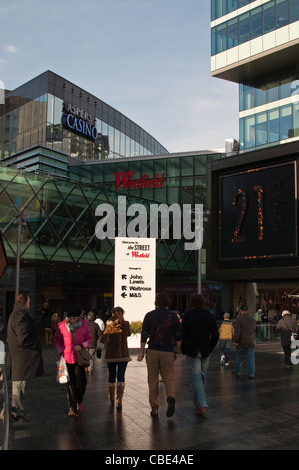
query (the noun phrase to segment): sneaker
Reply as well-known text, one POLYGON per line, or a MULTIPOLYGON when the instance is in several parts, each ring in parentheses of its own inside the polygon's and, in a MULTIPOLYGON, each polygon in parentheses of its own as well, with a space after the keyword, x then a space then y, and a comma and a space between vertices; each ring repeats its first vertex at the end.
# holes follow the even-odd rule
POLYGON ((166 414, 167 417, 171 417, 174 414, 175 410, 175 398, 171 396, 170 395, 167 399, 168 406, 166 414))
POLYGON ((224 364, 225 362, 225 357, 226 356, 222 355, 220 360, 220 364, 224 364))
POLYGON ((229 366, 229 362, 226 362, 225 365, 227 368, 229 366))

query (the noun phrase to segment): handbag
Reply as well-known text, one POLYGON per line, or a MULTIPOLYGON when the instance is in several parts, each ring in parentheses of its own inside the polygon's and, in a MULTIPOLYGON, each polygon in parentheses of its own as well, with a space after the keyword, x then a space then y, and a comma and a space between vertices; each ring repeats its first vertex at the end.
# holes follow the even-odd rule
POLYGON ((69 382, 69 376, 68 371, 65 360, 63 356, 61 356, 60 360, 56 362, 57 366, 57 382, 59 382, 61 384, 65 384, 69 382))
MULTIPOLYGON (((88 349, 82 349, 78 351, 76 351, 77 358, 77 362, 79 366, 82 366, 87 367, 90 365, 90 361, 92 358, 92 357, 88 351, 86 350, 88 349)), ((76 347, 76 345, 75 339, 73 333, 71 333, 73 343, 76 347)))

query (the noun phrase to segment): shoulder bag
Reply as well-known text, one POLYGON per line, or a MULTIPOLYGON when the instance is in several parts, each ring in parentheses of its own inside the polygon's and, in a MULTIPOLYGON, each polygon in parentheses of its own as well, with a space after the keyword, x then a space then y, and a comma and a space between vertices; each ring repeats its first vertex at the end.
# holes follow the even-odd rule
MULTIPOLYGON (((90 365, 90 361, 92 358, 92 357, 88 351, 86 350, 88 349, 82 349, 78 351, 76 351, 77 358, 77 362, 79 366, 82 366, 87 367, 90 365)), ((74 346, 76 346, 75 338, 73 333, 71 333, 72 339, 74 346)))

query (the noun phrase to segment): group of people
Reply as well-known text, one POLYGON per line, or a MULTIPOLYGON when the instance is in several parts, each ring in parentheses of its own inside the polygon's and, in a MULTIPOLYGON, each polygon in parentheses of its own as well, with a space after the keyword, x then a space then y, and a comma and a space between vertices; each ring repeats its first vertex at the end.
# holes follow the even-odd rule
MULTIPOLYGON (((228 365, 230 348, 232 341, 236 347, 234 374, 239 377, 244 359, 247 358, 248 378, 254 378, 255 368, 255 334, 256 320, 249 314, 247 305, 242 305, 238 319, 232 324, 229 314, 225 314, 223 321, 219 327, 213 314, 206 310, 204 297, 200 294, 191 294, 189 301, 189 308, 180 321, 176 313, 169 310, 169 297, 164 293, 158 293, 155 299, 155 309, 145 315, 142 326, 140 352, 136 360, 141 361, 146 357, 150 412, 152 417, 158 416, 160 403, 159 390, 160 376, 164 384, 167 401, 166 417, 170 417, 174 414, 176 405, 174 364, 180 351, 187 357, 193 394, 194 413, 200 416, 204 415, 208 406, 206 394, 206 380, 211 354, 220 339, 219 347, 221 356, 221 364, 228 365)), ((79 362, 80 350, 88 350, 91 361, 90 366, 92 372, 92 362, 95 355, 100 358, 105 348, 105 359, 108 369, 108 398, 113 406, 116 401, 116 407, 121 410, 125 387, 125 374, 128 363, 131 359, 128 344, 128 338, 131 334, 130 323, 124 319, 124 310, 120 307, 113 308, 111 317, 106 324, 103 332, 95 322, 91 311, 86 319, 81 317, 80 312, 75 306, 70 306, 65 319, 58 324, 53 340, 54 347, 63 357, 67 367, 69 379, 67 385, 68 416, 77 416, 82 409, 82 403, 87 384, 86 367, 79 362)), ((7 336, 11 360, 12 400, 12 414, 15 419, 30 420, 30 416, 24 410, 24 399, 27 380, 44 374, 44 369, 41 345, 35 320, 29 313, 30 299, 27 294, 19 294, 16 299, 14 309, 9 318, 7 336)), ((284 311, 276 329, 277 334, 281 333, 283 347, 287 366, 290 361, 291 347, 291 332, 297 331, 297 322, 288 311, 284 311)))

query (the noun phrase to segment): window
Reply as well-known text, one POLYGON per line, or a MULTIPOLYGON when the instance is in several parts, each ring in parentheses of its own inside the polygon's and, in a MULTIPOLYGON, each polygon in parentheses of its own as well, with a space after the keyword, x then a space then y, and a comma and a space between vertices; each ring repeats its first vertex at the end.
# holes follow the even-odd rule
POLYGON ((277 109, 273 109, 275 110, 268 111, 268 142, 274 142, 279 140, 279 110, 277 109))
POLYGON ((293 132, 292 113, 292 109, 291 105, 287 105, 280 108, 280 140, 288 139, 289 138, 293 136, 293 132))
POLYGON ((216 27, 216 53, 219 53, 226 50, 227 46, 226 39, 226 23, 225 23, 216 27))
POLYGON ((255 116, 250 116, 245 118, 244 119, 244 147, 246 148, 250 148, 255 146, 255 116))
POLYGON ((258 106, 262 105, 266 103, 266 87, 262 85, 261 86, 256 88, 255 91, 255 105, 258 106))
POLYGON ((294 105, 293 103, 293 121, 294 137, 298 137, 299 135, 299 103, 295 103, 294 105))
POLYGON ((239 16, 239 43, 241 44, 245 42, 250 40, 250 29, 249 12, 239 16))
POLYGON ((226 13, 226 0, 216 0, 216 17, 218 18, 225 15, 226 13))
POLYGON ((251 14, 251 39, 257 38, 258 37, 262 35, 262 9, 263 8, 259 7, 255 9, 254 9, 251 14))
POLYGON ((265 34, 275 29, 275 15, 274 0, 273 0, 263 6, 263 33, 265 34))
POLYGON ((289 19, 290 23, 293 22, 298 21, 299 19, 299 4, 298 0, 289 0, 289 19))
POLYGON ((229 13, 237 9, 238 9, 238 1, 236 0, 227 0, 227 13, 229 13))
POLYGON ((280 81, 279 90, 279 99, 282 99, 291 96, 291 85, 290 78, 286 78, 286 79, 280 81))
POLYGON ((230 48, 231 48, 238 45, 238 21, 237 17, 230 20, 228 21, 227 26, 227 47, 230 48))
POLYGON ((266 112, 264 112, 256 115, 256 145, 262 145, 267 143, 267 117, 266 112))
POLYGON ((267 91, 267 102, 269 103, 278 100, 279 83, 278 80, 277 81, 273 81, 273 82, 268 84, 267 91))
POLYGON ((289 1, 287 0, 276 0, 276 28, 279 28, 284 26, 288 24, 288 5, 289 1))
POLYGON ((244 91, 243 89, 244 97, 244 110, 254 107, 254 90, 253 86, 244 84, 244 91))

